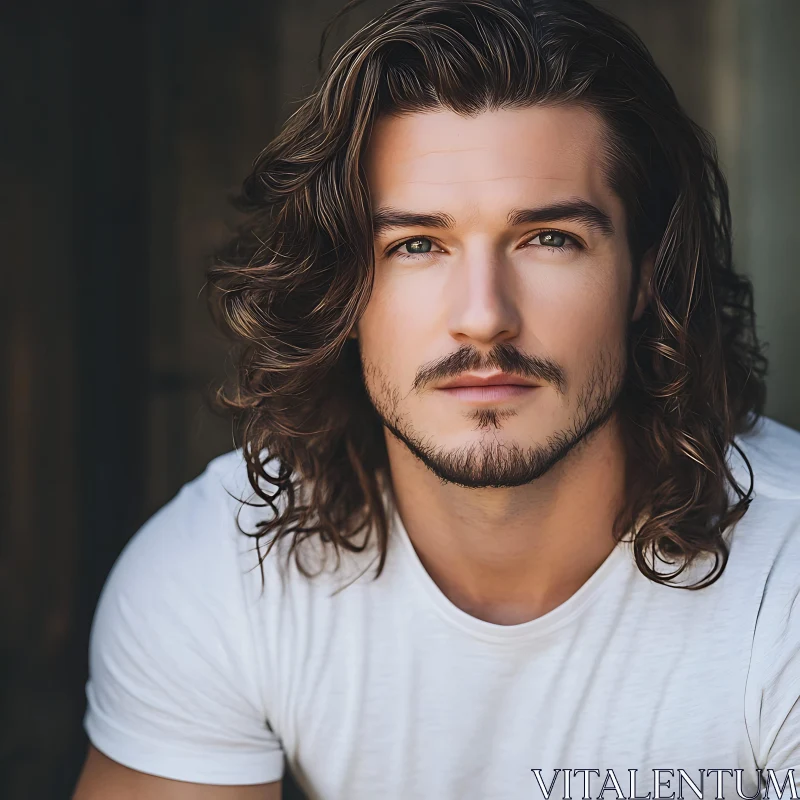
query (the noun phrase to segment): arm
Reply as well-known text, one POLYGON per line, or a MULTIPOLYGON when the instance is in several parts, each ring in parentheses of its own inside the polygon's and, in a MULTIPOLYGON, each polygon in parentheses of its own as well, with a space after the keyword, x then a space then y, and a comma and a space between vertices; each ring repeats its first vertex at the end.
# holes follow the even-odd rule
POLYGON ((213 785, 192 783, 156 777, 126 767, 112 760, 91 745, 72 800, 281 800, 281 781, 255 785, 213 785))

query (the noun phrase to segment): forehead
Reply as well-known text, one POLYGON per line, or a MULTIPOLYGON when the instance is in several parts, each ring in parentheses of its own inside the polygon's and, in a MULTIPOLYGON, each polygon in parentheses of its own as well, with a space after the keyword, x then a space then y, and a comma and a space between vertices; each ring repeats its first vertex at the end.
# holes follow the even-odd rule
POLYGON ((620 211, 607 184, 601 157, 605 130, 603 119, 588 109, 574 105, 557 107, 533 106, 528 108, 490 110, 469 118, 445 109, 394 116, 383 116, 377 120, 365 153, 364 164, 374 207, 388 204, 405 207, 469 207, 481 213, 494 209, 505 214, 505 205, 524 200, 554 200, 577 196, 604 207, 612 215, 620 211))

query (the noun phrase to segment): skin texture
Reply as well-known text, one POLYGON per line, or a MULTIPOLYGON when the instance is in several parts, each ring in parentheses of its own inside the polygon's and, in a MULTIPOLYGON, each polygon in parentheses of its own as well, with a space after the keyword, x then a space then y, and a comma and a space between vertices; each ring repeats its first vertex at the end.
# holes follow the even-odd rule
POLYGON ((389 210, 448 215, 449 228, 415 223, 378 231, 375 241, 375 284, 370 300, 356 330, 368 394, 384 422, 394 493, 403 522, 426 569, 451 601, 472 615, 500 624, 515 624, 541 616, 567 599, 589 578, 614 547, 612 525, 623 495, 625 459, 614 403, 624 379, 627 327, 646 307, 653 254, 645 256, 639 284, 634 287, 623 204, 609 189, 599 157, 605 132, 603 120, 584 107, 540 107, 487 111, 471 118, 441 109, 378 119, 364 159, 376 219, 389 210), (464 401, 436 387, 471 370, 486 373, 502 370, 535 380, 539 387, 502 400, 464 401), (545 222, 508 224, 511 211, 578 199, 589 202, 610 217, 614 232, 606 234, 584 221, 551 217, 545 222))
POLYGON ((72 800, 281 800, 281 782, 257 785, 237 786, 202 785, 156 777, 128 768, 112 760, 90 745, 86 761, 72 800))

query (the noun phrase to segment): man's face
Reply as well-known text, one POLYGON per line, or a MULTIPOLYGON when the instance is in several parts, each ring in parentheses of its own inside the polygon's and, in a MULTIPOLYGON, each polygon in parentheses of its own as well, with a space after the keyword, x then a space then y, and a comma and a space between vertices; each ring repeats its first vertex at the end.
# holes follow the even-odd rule
POLYGON ((368 395, 389 431, 442 480, 473 487, 522 485, 542 476, 576 445, 610 418, 624 378, 632 274, 622 202, 607 187, 600 160, 604 123, 582 107, 537 107, 488 111, 470 119, 445 110, 378 119, 367 149, 365 165, 376 223, 374 288, 357 330, 368 395), (506 372, 530 385, 454 389, 443 385, 470 373, 484 376, 506 372), (540 218, 531 212, 556 204, 573 204, 583 215, 552 211, 540 218))

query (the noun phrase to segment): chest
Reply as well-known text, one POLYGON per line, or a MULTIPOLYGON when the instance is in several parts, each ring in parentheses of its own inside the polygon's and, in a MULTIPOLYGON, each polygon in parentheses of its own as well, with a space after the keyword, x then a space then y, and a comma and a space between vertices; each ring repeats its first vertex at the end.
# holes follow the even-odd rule
POLYGON ((585 774, 570 774, 569 786, 563 784, 566 770, 595 769, 589 776, 594 797, 611 769, 627 794, 631 769, 639 771, 642 796, 653 790, 653 769, 682 769, 696 781, 703 768, 743 768, 755 774, 744 721, 744 700, 748 655, 740 623, 722 631, 712 612, 663 614, 645 601, 637 606, 620 604, 618 611, 585 615, 549 635, 529 641, 490 641, 468 636, 412 603, 391 608, 365 607, 325 626, 326 634, 313 636, 303 659, 292 664, 278 721, 288 760, 311 794, 320 798, 490 798, 543 797, 535 769, 547 787, 557 777, 554 798, 566 788, 575 798, 583 795, 585 774))

